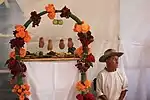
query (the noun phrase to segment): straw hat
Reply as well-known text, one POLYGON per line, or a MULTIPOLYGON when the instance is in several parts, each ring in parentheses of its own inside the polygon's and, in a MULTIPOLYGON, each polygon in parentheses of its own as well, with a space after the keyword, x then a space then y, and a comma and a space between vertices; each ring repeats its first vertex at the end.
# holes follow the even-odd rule
POLYGON ((104 52, 104 56, 103 54, 99 59, 100 62, 106 62, 107 59, 112 56, 118 56, 119 57, 123 55, 123 52, 117 52, 116 50, 112 49, 108 49, 104 52))

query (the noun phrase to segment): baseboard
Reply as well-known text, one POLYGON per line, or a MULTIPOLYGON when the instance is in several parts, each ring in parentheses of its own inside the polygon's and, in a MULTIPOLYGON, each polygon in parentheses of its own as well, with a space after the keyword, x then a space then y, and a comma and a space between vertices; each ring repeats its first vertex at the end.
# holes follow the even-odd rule
POLYGON ((11 72, 7 69, 2 69, 1 71, 0 69, 0 73, 9 73, 11 72))

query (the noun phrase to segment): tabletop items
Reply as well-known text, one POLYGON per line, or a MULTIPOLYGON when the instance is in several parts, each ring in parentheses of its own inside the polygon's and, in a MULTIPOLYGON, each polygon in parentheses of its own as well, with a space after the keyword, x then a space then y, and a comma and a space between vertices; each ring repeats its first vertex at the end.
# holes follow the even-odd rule
POLYGON ((48 42, 47 49, 48 51, 52 51, 53 47, 53 44, 51 39, 49 39, 48 42))
POLYGON ((45 52, 43 50, 45 46, 46 46, 45 41, 43 37, 40 37, 39 40, 39 44, 37 52, 33 53, 32 53, 29 51, 27 51, 27 55, 26 55, 25 59, 42 58, 75 58, 77 57, 74 53, 76 49, 74 46, 74 44, 72 38, 68 38, 66 41, 68 42, 66 44, 64 39, 60 39, 58 43, 58 47, 54 45, 52 39, 48 39, 47 44, 47 52, 48 53, 44 54, 45 52), (60 50, 56 51, 54 51, 54 47, 55 49, 56 47, 60 50), (67 50, 65 49, 66 47, 67 49, 67 50))
POLYGON ((76 49, 74 46, 74 44, 72 40, 72 38, 68 38, 68 45, 67 43, 68 48, 68 52, 72 54, 74 54, 74 52, 76 49))
POLYGON ((45 38, 41 37, 39 39, 39 48, 43 48, 44 46, 44 39, 45 38))
POLYGON ((60 39, 59 43, 59 47, 61 50, 65 48, 65 44, 63 39, 60 39))

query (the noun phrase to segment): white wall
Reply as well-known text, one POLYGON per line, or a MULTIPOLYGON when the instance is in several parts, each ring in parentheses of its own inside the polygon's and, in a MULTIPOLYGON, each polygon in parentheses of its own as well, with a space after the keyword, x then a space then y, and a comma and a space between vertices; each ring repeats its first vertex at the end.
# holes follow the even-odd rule
POLYGON ((124 67, 128 77, 129 81, 129 89, 128 93, 127 100, 150 100, 150 90, 149 86, 150 82, 149 80, 150 76, 150 62, 149 60, 150 54, 150 12, 149 14, 150 4, 150 0, 120 0, 120 23, 121 45, 121 51, 122 49, 125 53, 125 54, 122 59, 122 64, 124 67))
POLYGON ((23 24, 24 20, 23 13, 22 13, 20 8, 16 1, 17 0, 8 0, 9 8, 7 8, 7 7, 4 3, 1 5, 0 6, 0 45, 1 49, 0 50, 0 67, 4 67, 4 64, 5 62, 8 58, 9 49, 10 45, 9 43, 10 37, 7 36, 11 34, 12 35, 13 30, 14 32, 14 26, 17 24, 23 24))

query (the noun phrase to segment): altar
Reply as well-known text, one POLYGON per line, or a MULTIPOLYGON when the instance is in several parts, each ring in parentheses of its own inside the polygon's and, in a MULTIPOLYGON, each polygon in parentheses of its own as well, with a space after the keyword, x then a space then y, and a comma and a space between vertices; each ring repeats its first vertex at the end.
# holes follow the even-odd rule
POLYGON ((30 90, 32 94, 30 95, 29 99, 32 100, 76 100, 77 91, 76 90, 75 85, 76 83, 79 79, 79 73, 77 68, 75 67, 76 61, 79 58, 44 58, 42 59, 28 59, 24 60, 25 63, 27 67, 26 78, 27 83, 29 84, 31 88, 30 90))
MULTIPOLYGON (((93 67, 93 62, 95 62, 95 58, 91 51, 89 46, 94 40, 90 27, 85 21, 81 20, 75 15, 71 11, 66 5, 60 9, 56 9, 54 4, 49 4, 43 8, 45 8, 45 10, 38 13, 34 11, 30 13, 30 18, 22 25, 16 25, 13 34, 14 38, 10 40, 10 44, 11 50, 9 54, 9 58, 4 65, 7 66, 12 76, 10 80, 9 80, 12 85, 12 92, 17 95, 17 99, 22 100, 79 100, 83 99, 90 100, 95 100, 95 98, 91 91, 92 82, 87 79, 86 73, 89 68, 93 67), (60 18, 67 18, 65 19, 72 18, 75 22, 74 26, 73 31, 77 33, 78 39, 81 43, 79 47, 74 46, 73 38, 64 35, 60 38, 59 43, 55 42, 57 37, 42 36, 44 35, 42 34, 35 38, 35 42, 37 43, 37 38, 39 38, 37 49, 35 51, 29 50, 29 48, 34 49, 34 46, 29 47, 29 43, 31 40, 31 34, 27 29, 30 24, 32 24, 32 27, 36 27, 40 24, 42 16, 47 14, 53 25, 60 26, 58 25, 63 25, 63 19, 56 19, 56 14, 60 14, 60 18), (54 43, 58 45, 53 45, 53 41, 55 41, 54 43), (80 74, 80 79, 78 78, 80 74), (59 47, 59 51, 57 47, 59 47), (24 46, 27 45, 27 49, 26 46, 24 46)), ((34 41, 34 37, 33 39, 32 43, 34 41)), ((50 32, 54 34, 56 33, 50 32)))

